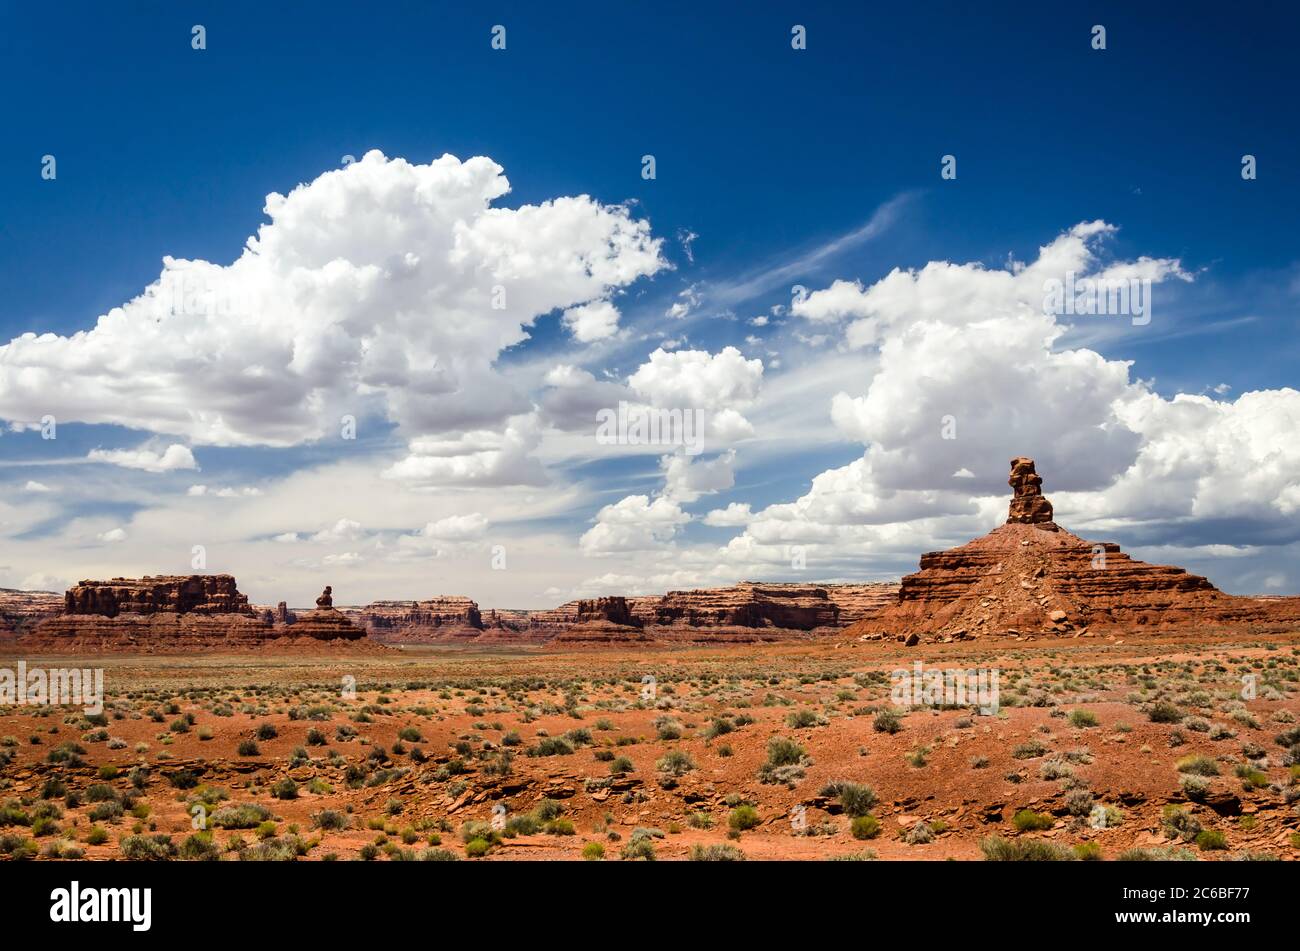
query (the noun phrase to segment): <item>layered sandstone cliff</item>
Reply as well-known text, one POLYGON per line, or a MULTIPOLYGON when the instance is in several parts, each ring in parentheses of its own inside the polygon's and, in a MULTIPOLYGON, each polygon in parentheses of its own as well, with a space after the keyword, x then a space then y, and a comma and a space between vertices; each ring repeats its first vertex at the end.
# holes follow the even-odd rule
POLYGON ((86 652, 99 650, 139 653, 193 652, 258 648, 295 642, 335 642, 360 641, 366 634, 331 606, 328 587, 316 610, 293 617, 285 610, 276 615, 252 609, 230 574, 177 576, 149 576, 139 579, 116 578, 106 581, 83 580, 65 594, 62 612, 31 627, 18 638, 18 645, 25 650, 86 652))
POLYGON ((28 629, 41 621, 59 614, 64 606, 64 597, 54 592, 26 591, 7 589, 0 589, 0 641, 12 640, 28 629))
POLYGON ((1058 527, 1031 458, 1013 459, 1010 483, 1014 490, 1006 524, 960 547, 922 555, 918 572, 904 577, 895 604, 849 628, 848 634, 874 637, 891 636, 962 639, 989 634, 1084 634, 1113 629, 1211 627, 1279 622, 1295 612, 1295 602, 1269 607, 1256 599, 1227 596, 1207 580, 1177 567, 1153 565, 1133 559, 1112 543, 1091 542, 1058 527))
POLYGON ((645 630, 643 622, 633 615, 628 597, 610 596, 576 602, 574 621, 554 636, 550 644, 557 646, 608 646, 622 644, 643 644, 654 640, 645 630))
POLYGON ((884 582, 840 583, 823 585, 830 599, 838 609, 838 624, 844 627, 877 613, 890 605, 896 600, 899 587, 898 581, 884 582))
POLYGON ((646 624, 659 627, 775 629, 793 631, 808 631, 837 628, 869 615, 891 603, 898 585, 889 583, 834 584, 766 583, 745 581, 731 587, 668 592, 663 596, 632 599, 634 614, 646 624))
POLYGON ((733 587, 687 591, 671 591, 660 598, 638 605, 647 623, 663 627, 693 627, 775 628, 804 631, 837 625, 838 609, 824 588, 813 585, 782 584, 768 585, 744 581, 733 587))
POLYGON ((828 633, 875 613, 893 602, 898 586, 892 583, 816 584, 742 582, 732 587, 670 592, 664 595, 633 597, 615 596, 571 601, 549 610, 481 612, 477 603, 466 597, 448 596, 419 601, 386 601, 343 610, 357 623, 367 628, 374 639, 384 642, 413 644, 446 642, 492 644, 611 642, 746 640, 773 640, 816 632, 828 633))
POLYGON ((361 607, 352 607, 342 609, 354 622, 368 630, 373 639, 386 643, 416 643, 455 639, 476 638, 483 632, 484 624, 477 603, 467 597, 457 596, 444 596, 421 601, 380 601, 361 607))
POLYGON ((112 618, 122 614, 190 614, 197 615, 254 614, 247 598, 238 591, 234 577, 228 574, 186 576, 146 576, 141 579, 114 578, 108 581, 83 581, 66 592, 63 615, 91 615, 112 618))

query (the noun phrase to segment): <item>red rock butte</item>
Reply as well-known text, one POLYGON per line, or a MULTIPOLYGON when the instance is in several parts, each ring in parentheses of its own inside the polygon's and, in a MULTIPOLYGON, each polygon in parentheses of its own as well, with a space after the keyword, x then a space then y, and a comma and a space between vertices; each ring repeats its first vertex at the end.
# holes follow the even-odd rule
POLYGON ((0 643, 13 641, 29 629, 44 620, 59 615, 64 605, 64 597, 53 592, 37 591, 25 591, 0 588, 0 643))
POLYGON ((83 580, 65 593, 63 611, 20 633, 16 643, 25 650, 66 652, 102 650, 147 653, 159 653, 351 643, 365 640, 365 631, 332 607, 329 587, 317 602, 318 608, 292 616, 283 607, 277 612, 254 610, 230 574, 177 576, 148 576, 138 579, 116 578, 106 581, 83 580))
POLYGON ((915 644, 919 639, 959 640, 994 634, 1088 636, 1103 630, 1168 628, 1293 627, 1300 614, 1300 599, 1267 600, 1226 595, 1202 577, 1176 567, 1153 565, 1133 559, 1112 543, 1087 541, 1054 523, 1052 503, 1042 494, 1042 479, 1030 457, 1012 459, 1009 483, 1013 490, 1007 522, 984 536, 953 549, 921 555, 919 571, 903 578, 894 604, 848 628, 847 634, 870 638, 897 636, 915 644))

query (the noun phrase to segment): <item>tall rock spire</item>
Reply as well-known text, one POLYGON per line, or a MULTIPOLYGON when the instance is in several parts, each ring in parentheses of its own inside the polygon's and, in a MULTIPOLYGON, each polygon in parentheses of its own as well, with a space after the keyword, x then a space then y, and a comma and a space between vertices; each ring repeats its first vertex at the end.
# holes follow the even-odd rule
POLYGON ((1053 508, 1050 502, 1042 493, 1042 478, 1036 473, 1034 460, 1027 457, 1018 457, 1011 460, 1011 471, 1009 481, 1014 493, 1009 508, 1008 523, 1049 524, 1053 523, 1053 508))

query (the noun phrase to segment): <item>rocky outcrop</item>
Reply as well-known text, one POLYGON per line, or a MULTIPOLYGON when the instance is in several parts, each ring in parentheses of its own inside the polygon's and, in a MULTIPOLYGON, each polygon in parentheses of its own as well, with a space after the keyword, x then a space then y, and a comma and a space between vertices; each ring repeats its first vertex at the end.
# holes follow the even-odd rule
POLYGON ((22 649, 38 652, 118 652, 141 653, 206 652, 264 647, 274 635, 273 628, 260 618, 236 613, 217 615, 162 613, 149 614, 130 613, 109 617, 101 615, 62 615, 42 622, 17 640, 22 649))
POLYGON ((825 588, 813 585, 783 584, 766 585, 752 582, 743 582, 733 587, 669 592, 660 598, 642 606, 646 623, 662 627, 709 627, 774 628, 803 631, 837 626, 839 609, 831 600, 825 588))
POLYGON ((275 632, 278 637, 307 638, 318 641, 358 641, 366 637, 367 631, 354 623, 351 619, 333 607, 322 607, 298 614, 295 623, 276 628, 275 632))
POLYGON ((589 600, 581 600, 577 602, 577 624, 600 622, 639 629, 644 623, 633 615, 627 598, 622 596, 610 596, 589 600))
POLYGON ((146 576, 141 579, 114 578, 108 581, 83 581, 66 592, 63 615, 92 615, 112 618, 122 614, 186 614, 205 615, 236 614, 253 615, 247 597, 238 592, 234 577, 228 574, 196 575, 186 576, 146 576))
POLYGON ((634 598, 633 611, 647 625, 667 627, 717 627, 808 631, 841 627, 871 615, 893 602, 898 588, 896 583, 817 584, 742 582, 732 587, 671 592, 660 597, 634 598))
MULTIPOLYGON (((828 585, 744 582, 730 587, 672 591, 662 595, 624 598, 631 618, 656 639, 697 641, 776 640, 816 631, 829 632, 891 604, 897 586, 889 584, 828 585)), ((528 618, 529 629, 550 640, 582 621, 587 601, 571 601, 553 610, 531 612, 528 618)))
POLYGON ((620 596, 612 596, 576 602, 575 620, 558 632, 549 643, 554 646, 610 646, 622 644, 645 644, 653 639, 645 632, 643 622, 633 615, 628 598, 620 596))
POLYGON ((295 641, 340 643, 361 640, 366 633, 329 606, 294 617, 285 609, 277 614, 252 608, 231 575, 150 576, 140 579, 115 578, 108 581, 83 581, 66 592, 62 613, 39 623, 18 639, 18 646, 31 651, 123 651, 135 653, 195 652, 275 647, 295 641))
POLYGON ((876 582, 829 584, 822 585, 827 592, 828 596, 838 609, 837 623, 842 626, 846 626, 873 615, 895 602, 899 588, 899 583, 895 581, 889 582, 876 582))
POLYGON ((1011 461, 1011 472, 1008 483, 1013 488, 1013 496, 1009 506, 1008 523, 1041 525, 1046 530, 1055 530, 1052 504, 1042 493, 1042 477, 1037 474, 1034 461, 1026 457, 1017 457, 1011 461))
POLYGON ((1267 609, 1259 600, 1225 595, 1204 578, 1176 567, 1152 565, 1131 558, 1112 543, 1091 542, 1057 526, 1031 459, 1013 459, 1011 485, 1015 491, 1008 522, 984 536, 951 550, 923 554, 918 572, 904 577, 895 604, 849 628, 849 635, 962 639, 990 634, 1088 635, 1106 629, 1205 627, 1266 623, 1284 616, 1286 608, 1267 609))
POLYGON ((622 597, 614 596, 571 601, 552 609, 529 611, 492 610, 480 613, 478 604, 467 597, 447 596, 420 601, 385 601, 343 610, 380 642, 413 644, 446 642, 492 644, 568 643, 601 641, 690 640, 700 641, 748 639, 774 640, 820 630, 826 633, 870 615, 893 602, 898 585, 890 583, 831 584, 827 585, 743 582, 733 587, 672 592, 661 596, 622 597), (566 637, 577 627, 585 628, 566 637))
POLYGON ((301 641, 340 642, 359 641, 367 636, 366 630, 352 621, 348 616, 333 607, 332 587, 327 585, 316 601, 316 609, 299 612, 289 612, 284 602, 280 602, 276 612, 277 619, 283 617, 285 621, 274 623, 274 635, 278 638, 294 639, 301 641))
POLYGON ((64 604, 64 597, 54 592, 26 591, 0 588, 0 641, 12 640, 28 629, 41 621, 60 614, 64 604))
POLYGON ((421 643, 478 638, 486 629, 476 601, 460 596, 446 596, 420 601, 380 601, 361 607, 344 609, 344 613, 359 625, 367 629, 375 640, 385 643, 421 643))

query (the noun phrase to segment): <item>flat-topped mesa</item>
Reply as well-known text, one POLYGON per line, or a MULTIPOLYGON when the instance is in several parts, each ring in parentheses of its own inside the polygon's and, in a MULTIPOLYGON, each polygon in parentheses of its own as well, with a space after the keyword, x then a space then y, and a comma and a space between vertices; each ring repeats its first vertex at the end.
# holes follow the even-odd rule
POLYGON ((895 601, 898 584, 881 582, 818 584, 742 582, 732 587, 670 592, 651 596, 613 596, 574 600, 546 610, 479 610, 478 604, 466 596, 444 596, 418 601, 383 601, 342 609, 353 621, 369 629, 372 638, 385 643, 461 642, 498 645, 547 643, 577 626, 587 628, 564 640, 582 642, 653 639, 698 641, 702 643, 795 638, 814 632, 825 635, 878 612, 895 601))
POLYGON ((898 581, 884 582, 828 583, 819 586, 825 589, 829 598, 837 609, 836 626, 846 627, 864 618, 874 615, 895 601, 899 587, 898 581))
POLYGON ((356 623, 368 629, 374 639, 386 643, 418 643, 436 641, 478 639, 486 628, 476 601, 464 596, 444 596, 418 601, 380 601, 362 606, 346 608, 344 612, 356 623))
POLYGON ((1053 508, 1050 502, 1042 493, 1042 477, 1036 473, 1034 460, 1027 457, 1018 457, 1011 460, 1011 471, 1008 483, 1013 488, 1013 497, 1009 506, 1008 523, 1038 524, 1049 530, 1055 530, 1053 519, 1053 508))
MULTIPOLYGON (((18 644, 22 649, 58 651, 128 651, 134 653, 200 652, 218 650, 293 647, 295 642, 360 642, 366 633, 329 606, 295 616, 281 603, 275 611, 253 608, 230 574, 178 576, 148 576, 138 579, 114 578, 107 581, 83 581, 66 592, 63 612, 38 624, 19 635, 18 644)), ((321 598, 328 603, 329 590, 321 598)))
POLYGON ((644 632, 642 622, 633 615, 628 599, 623 596, 608 596, 576 602, 575 621, 557 634, 549 643, 556 647, 595 646, 646 643, 652 639, 644 632))
POLYGON ((95 615, 112 618, 122 614, 187 614, 204 615, 237 614, 252 616, 253 612, 247 597, 238 591, 234 577, 228 574, 196 575, 185 576, 146 576, 140 579, 114 578, 107 581, 84 580, 66 592, 63 615, 95 615))
POLYGON ((782 583, 767 584, 743 581, 733 587, 669 592, 661 597, 652 599, 637 599, 633 610, 648 623, 664 627, 771 629, 798 631, 836 627, 839 621, 839 609, 824 586, 812 584, 782 583))
POLYGON ((610 596, 587 600, 578 600, 577 605, 577 614, 576 623, 603 622, 630 627, 643 627, 643 622, 634 616, 627 598, 623 596, 610 596))
POLYGON ((12 640, 28 629, 42 621, 60 614, 64 603, 64 597, 54 592, 16 590, 0 588, 0 641, 12 640))

